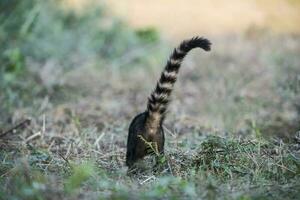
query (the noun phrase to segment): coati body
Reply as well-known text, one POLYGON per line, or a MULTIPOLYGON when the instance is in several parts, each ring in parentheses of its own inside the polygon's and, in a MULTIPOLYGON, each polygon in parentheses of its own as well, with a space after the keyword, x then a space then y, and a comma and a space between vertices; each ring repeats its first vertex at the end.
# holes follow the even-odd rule
POLYGON ((155 145, 156 153, 163 154, 164 152, 164 132, 162 127, 165 117, 167 109, 168 104, 170 100, 170 96, 177 78, 178 72, 184 57, 186 56, 189 51, 195 48, 201 48, 206 51, 210 51, 210 41, 201 37, 195 37, 188 40, 184 40, 177 48, 176 47, 170 56, 164 69, 161 74, 160 78, 154 90, 151 94, 148 99, 147 107, 146 111, 136 116, 131 123, 129 127, 129 132, 127 144, 126 164, 129 168, 138 160, 143 158, 143 157, 151 152, 150 143, 155 145))

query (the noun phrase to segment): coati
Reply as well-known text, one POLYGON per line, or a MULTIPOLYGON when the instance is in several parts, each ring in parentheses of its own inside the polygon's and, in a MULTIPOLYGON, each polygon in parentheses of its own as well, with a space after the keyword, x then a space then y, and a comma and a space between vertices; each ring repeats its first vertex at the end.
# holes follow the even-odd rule
POLYGON ((164 154, 164 140, 165 142, 163 127, 162 128, 166 113, 168 104, 170 100, 170 96, 177 78, 178 71, 184 58, 190 50, 198 47, 208 51, 210 50, 211 42, 205 38, 199 37, 194 37, 190 39, 182 41, 180 45, 173 50, 161 75, 154 90, 149 97, 146 111, 137 115, 132 121, 129 127, 129 131, 127 143, 126 164, 129 168, 132 167, 135 162, 151 152, 151 144, 153 144, 152 149, 153 150, 159 151, 155 153, 164 154))

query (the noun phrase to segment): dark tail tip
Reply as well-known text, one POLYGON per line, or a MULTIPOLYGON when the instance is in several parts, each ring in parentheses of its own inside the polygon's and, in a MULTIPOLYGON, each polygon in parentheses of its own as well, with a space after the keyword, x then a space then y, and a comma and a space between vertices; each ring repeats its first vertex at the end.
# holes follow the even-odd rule
POLYGON ((210 51, 211 49, 211 43, 208 39, 201 37, 196 36, 198 37, 193 37, 193 38, 187 41, 187 47, 188 45, 190 49, 196 48, 198 47, 204 49, 206 51, 210 51))

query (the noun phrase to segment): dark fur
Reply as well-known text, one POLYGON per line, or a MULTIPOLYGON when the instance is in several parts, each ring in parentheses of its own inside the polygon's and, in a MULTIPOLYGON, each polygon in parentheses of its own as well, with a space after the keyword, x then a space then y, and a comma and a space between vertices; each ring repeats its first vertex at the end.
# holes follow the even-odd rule
POLYGON ((147 110, 146 112, 140 114, 135 117, 131 123, 129 128, 129 132, 127 144, 126 165, 131 167, 133 163, 142 158, 150 152, 149 148, 142 139, 138 138, 137 135, 141 135, 146 141, 156 142, 158 147, 158 151, 162 154, 164 149, 164 132, 161 123, 158 132, 153 138, 148 132, 146 126, 146 119, 148 114, 147 110))
POLYGON ((129 132, 127 144, 126 165, 130 167, 138 160, 143 158, 143 157, 151 152, 148 145, 140 138, 140 136, 144 138, 147 142, 151 142, 157 145, 158 149, 158 153, 163 154, 164 150, 164 132, 162 126, 165 116, 168 104, 170 100, 170 96, 177 78, 177 75, 183 59, 190 50, 198 47, 203 49, 209 52, 211 43, 206 39, 198 37, 195 37, 189 40, 185 40, 176 48, 175 48, 168 61, 154 90, 149 97, 146 111, 136 116, 131 123, 129 128, 129 132))

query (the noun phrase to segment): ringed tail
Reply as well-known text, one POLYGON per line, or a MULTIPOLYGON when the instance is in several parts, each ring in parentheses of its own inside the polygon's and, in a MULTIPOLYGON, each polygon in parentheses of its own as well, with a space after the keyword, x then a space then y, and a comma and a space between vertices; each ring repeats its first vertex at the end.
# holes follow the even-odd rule
POLYGON ((160 77, 154 90, 151 94, 148 99, 147 108, 148 115, 146 123, 149 128, 153 130, 157 129, 161 124, 164 120, 168 105, 170 101, 170 96, 176 82, 179 69, 184 58, 191 49, 197 48, 201 48, 206 51, 210 51, 211 42, 207 39, 200 37, 194 37, 188 40, 184 40, 177 48, 175 48, 170 56, 164 69, 162 72, 160 77))

